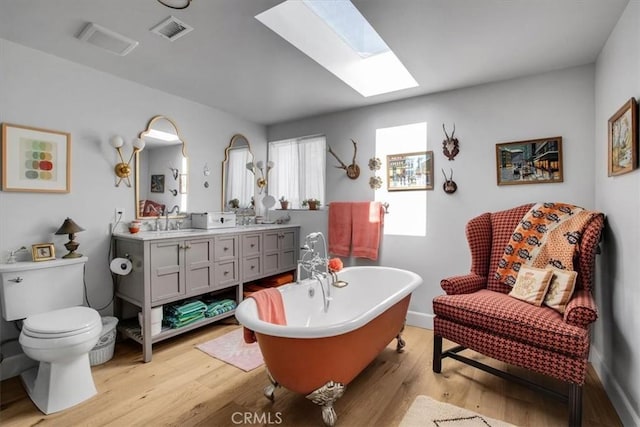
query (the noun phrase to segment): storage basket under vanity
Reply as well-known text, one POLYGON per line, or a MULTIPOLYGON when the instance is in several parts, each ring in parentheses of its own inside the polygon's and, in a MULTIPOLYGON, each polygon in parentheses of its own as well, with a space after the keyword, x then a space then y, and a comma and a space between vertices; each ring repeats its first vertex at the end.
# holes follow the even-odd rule
POLYGON ((118 323, 118 319, 116 317, 106 316, 102 318, 102 331, 99 339, 97 343, 89 353, 90 366, 99 365, 105 363, 113 357, 114 353, 116 337, 116 327, 118 323))

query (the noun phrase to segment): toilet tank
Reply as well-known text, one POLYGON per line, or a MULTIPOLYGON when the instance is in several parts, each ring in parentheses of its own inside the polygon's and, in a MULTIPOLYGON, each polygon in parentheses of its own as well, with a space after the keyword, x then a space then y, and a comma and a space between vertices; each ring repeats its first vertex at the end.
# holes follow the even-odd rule
POLYGON ((0 275, 1 279, 0 298, 3 318, 8 321, 23 319, 31 315, 58 309, 83 305, 84 301, 84 267, 88 257, 71 258, 36 262, 20 262, 9 264, 0 264, 0 275))

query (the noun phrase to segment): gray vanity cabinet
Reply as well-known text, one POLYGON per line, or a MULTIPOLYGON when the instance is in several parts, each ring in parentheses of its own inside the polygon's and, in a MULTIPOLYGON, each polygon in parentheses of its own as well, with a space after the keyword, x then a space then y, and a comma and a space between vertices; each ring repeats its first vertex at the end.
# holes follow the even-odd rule
POLYGON ((279 272, 295 269, 297 261, 297 233, 295 229, 278 230, 268 231, 263 233, 263 249, 264 271, 265 275, 275 274, 279 272))
POLYGON ((195 238, 186 240, 166 240, 151 243, 149 260, 150 264, 151 295, 151 303, 158 303, 201 294, 215 289, 214 274, 214 238, 195 238))
POLYGON ((243 281, 252 280, 263 276, 264 272, 262 255, 263 233, 257 231, 256 233, 241 234, 242 248, 242 261, 243 265, 242 276, 243 281))
POLYGON ((214 243, 214 288, 219 289, 224 288, 239 284, 240 280, 239 271, 239 246, 238 244, 239 238, 236 234, 231 236, 220 236, 215 238, 214 243))
POLYGON ((238 303, 242 301, 243 284, 295 269, 298 255, 299 226, 274 226, 268 229, 236 228, 211 232, 205 230, 185 231, 183 235, 173 234, 165 237, 160 233, 137 234, 119 233, 114 235, 115 256, 130 259, 134 267, 130 273, 116 278, 116 313, 121 319, 118 328, 123 335, 136 341, 143 346, 143 360, 148 363, 152 357, 152 344, 233 315, 234 310, 200 320, 179 328, 163 327, 160 333, 151 336, 151 310, 173 303, 209 294, 221 298, 232 298, 238 303), (137 312, 142 312, 143 326, 138 325, 137 312))
POLYGON ((151 282, 151 301, 154 303, 164 300, 182 296, 186 293, 183 255, 182 242, 178 241, 169 240, 165 241, 155 242, 150 244, 150 269, 149 273, 151 282))

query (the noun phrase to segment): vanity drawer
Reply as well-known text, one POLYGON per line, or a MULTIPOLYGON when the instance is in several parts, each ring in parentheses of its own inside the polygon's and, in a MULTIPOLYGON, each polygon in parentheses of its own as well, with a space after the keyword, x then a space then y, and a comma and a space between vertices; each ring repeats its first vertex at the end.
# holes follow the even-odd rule
POLYGON ((239 282, 239 269, 237 260, 233 260, 229 261, 225 261, 221 262, 215 264, 214 272, 215 278, 215 288, 221 288, 235 284, 239 282))
POLYGON ((216 237, 214 244, 214 256, 215 261, 232 260, 238 258, 238 239, 236 235, 231 237, 216 237))
POLYGON ((261 275, 263 271, 262 257, 260 255, 244 258, 243 263, 243 272, 242 276, 243 280, 255 278, 261 275))
POLYGON ((262 234, 250 234, 248 235, 242 235, 242 256, 245 257, 255 255, 259 255, 261 252, 261 242, 262 234))

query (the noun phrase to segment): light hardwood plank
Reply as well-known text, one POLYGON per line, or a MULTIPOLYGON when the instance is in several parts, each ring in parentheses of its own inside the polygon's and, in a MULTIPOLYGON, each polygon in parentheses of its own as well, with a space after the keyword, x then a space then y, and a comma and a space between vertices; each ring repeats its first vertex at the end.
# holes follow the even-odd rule
MULTIPOLYGON (((0 385, 0 423, 4 427, 35 425, 57 426, 202 426, 272 425, 287 426, 323 426, 320 408, 301 395, 278 387, 274 403, 263 397, 263 389, 268 383, 264 366, 247 373, 207 355, 194 347, 239 327, 227 322, 208 326, 154 345, 153 362, 142 363, 141 347, 130 339, 116 343, 116 356, 107 363, 94 367, 93 372, 99 394, 88 401, 60 413, 44 416, 30 401, 17 377, 3 381, 0 385)), ((444 359, 442 374, 434 374, 431 368, 433 337, 432 331, 408 326, 403 334, 407 343, 404 354, 395 353, 395 340, 348 386, 344 396, 334 404, 338 417, 337 426, 397 426, 417 395, 421 394, 521 426, 566 426, 568 413, 567 406, 548 397, 450 359, 444 359)), ((583 426, 622 426, 594 370, 590 367, 584 391, 583 426)), ((555 381, 501 363, 472 352, 466 352, 475 358, 498 368, 510 370, 563 391, 563 386, 555 381)))

